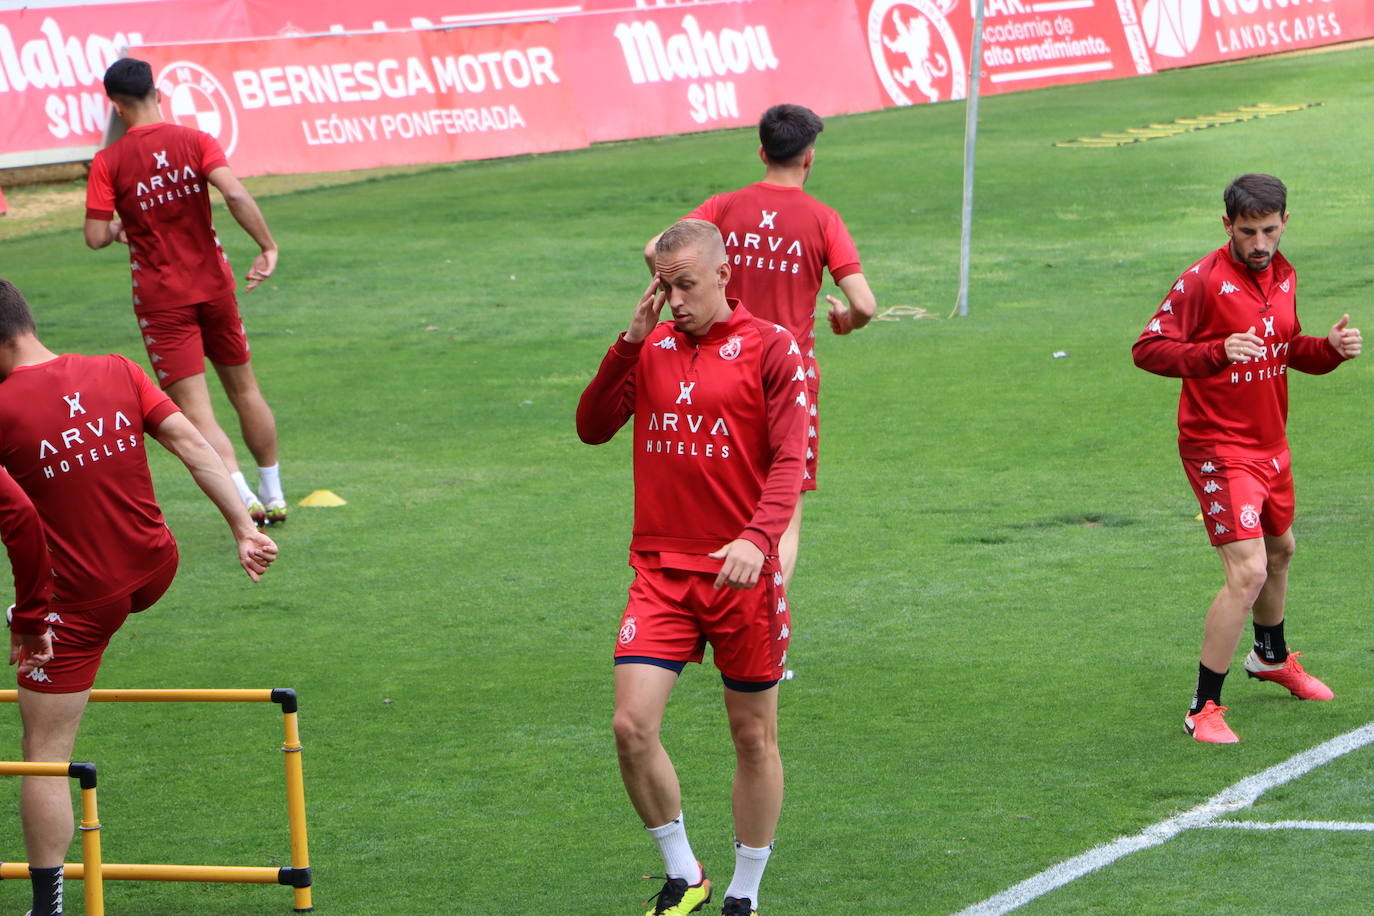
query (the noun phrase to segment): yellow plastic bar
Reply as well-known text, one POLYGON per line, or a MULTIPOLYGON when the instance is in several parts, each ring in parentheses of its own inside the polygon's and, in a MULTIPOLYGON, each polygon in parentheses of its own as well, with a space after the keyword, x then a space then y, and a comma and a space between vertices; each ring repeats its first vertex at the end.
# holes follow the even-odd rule
MULTIPOLYGON (((91 702, 273 702, 272 689, 93 689, 89 698, 91 702)), ((18 690, 0 690, 0 702, 16 702, 18 690)))
MULTIPOLYGON (((211 866, 102 863, 100 871, 103 878, 108 880, 206 882, 266 884, 279 884, 280 869, 275 867, 235 866, 211 866)), ((6 863, 0 866, 0 878, 9 879, 22 878, 27 879, 29 875, 27 863, 6 863)), ((64 878, 83 881, 86 870, 83 863, 67 863, 64 867, 64 878)))
MULTIPOLYGON (((309 869, 309 864, 302 756, 302 746, 298 730, 297 713, 287 711, 284 715, 284 742, 283 747, 285 767, 289 828, 290 834, 292 867, 299 870, 309 869)), ((298 913, 313 910, 310 886, 294 888, 294 908, 298 913)))
POLYGON ((26 762, 0 762, 0 775, 46 776, 66 778, 70 775, 69 771, 70 765, 66 763, 26 762))
MULTIPOLYGON (((64 866, 64 876, 71 876, 74 869, 84 875, 88 866, 92 875, 84 888, 85 911, 90 916, 104 916, 103 895, 103 874, 99 833, 101 828, 98 815, 97 791, 95 785, 88 787, 83 785, 81 791, 82 816, 81 821, 83 863, 64 866)), ((78 764, 86 773, 73 772, 73 764, 44 762, 0 762, 0 775, 83 778, 88 775, 94 780, 95 770, 90 764, 78 764)), ((0 878, 26 879, 30 877, 27 863, 2 863, 0 867, 0 878)))

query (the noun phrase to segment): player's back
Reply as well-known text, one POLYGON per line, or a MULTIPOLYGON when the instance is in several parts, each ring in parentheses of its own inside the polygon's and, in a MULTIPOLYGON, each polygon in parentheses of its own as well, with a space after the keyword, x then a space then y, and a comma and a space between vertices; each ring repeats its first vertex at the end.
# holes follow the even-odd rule
POLYGON ((130 129, 118 142, 99 152, 92 170, 91 191, 88 195, 88 218, 109 218, 104 205, 110 202, 122 221, 129 241, 135 306, 142 311, 208 301, 233 291, 233 278, 212 223, 208 173, 227 163, 217 143, 205 133, 178 125, 162 122, 130 129))
POLYGON ((145 450, 145 424, 156 425, 177 409, 136 365, 120 355, 88 356, 65 354, 43 363, 17 368, 0 385, 0 461, 30 497, 42 519, 53 555, 56 596, 70 608, 94 603, 120 585, 156 571, 166 559, 165 551, 172 541, 155 498, 145 450))
POLYGON ((814 336, 815 308, 824 270, 828 268, 836 281, 860 269, 858 253, 838 213, 799 188, 758 182, 733 192, 712 196, 688 216, 712 221, 723 234, 731 271, 727 294, 746 303, 754 315, 785 326, 806 350, 814 336))

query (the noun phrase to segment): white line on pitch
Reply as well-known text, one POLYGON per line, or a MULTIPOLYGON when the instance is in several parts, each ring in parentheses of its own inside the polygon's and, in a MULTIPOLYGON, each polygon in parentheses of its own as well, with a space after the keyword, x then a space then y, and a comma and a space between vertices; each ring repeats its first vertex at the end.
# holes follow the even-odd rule
POLYGON ((1283 830, 1288 829, 1330 831, 1367 831, 1374 832, 1374 823, 1359 822, 1305 821, 1286 820, 1271 822, 1243 821, 1217 821, 1203 825, 1207 828, 1226 828, 1256 830, 1283 830))
POLYGON ((1374 722, 1298 754, 1288 760, 1241 780, 1195 808, 1145 828, 1134 836, 1120 838, 1050 867, 1042 872, 960 912, 955 916, 1001 916, 1079 878, 1087 875, 1130 853, 1163 844, 1185 830, 1211 825, 1218 818, 1249 807, 1265 792, 1299 777, 1336 758, 1374 742, 1374 722))

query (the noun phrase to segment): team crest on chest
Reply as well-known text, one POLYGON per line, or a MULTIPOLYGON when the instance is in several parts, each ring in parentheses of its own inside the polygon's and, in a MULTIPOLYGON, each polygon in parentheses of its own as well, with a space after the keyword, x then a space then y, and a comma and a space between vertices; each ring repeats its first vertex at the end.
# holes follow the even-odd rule
POLYGON ((738 335, 729 337, 725 343, 720 346, 719 353, 722 359, 729 360, 733 360, 739 356, 742 348, 742 338, 738 335))

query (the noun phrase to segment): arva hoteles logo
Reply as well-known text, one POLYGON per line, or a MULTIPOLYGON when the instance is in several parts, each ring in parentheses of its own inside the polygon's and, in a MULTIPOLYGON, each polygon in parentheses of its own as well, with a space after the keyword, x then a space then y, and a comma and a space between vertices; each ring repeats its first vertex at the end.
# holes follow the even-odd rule
POLYGON ((237 116, 228 94, 214 75, 200 65, 185 61, 177 61, 164 67, 156 78, 156 85, 163 95, 163 112, 169 121, 206 132, 218 141, 226 156, 232 155, 237 141, 237 116))
POLYGON ((899 106, 964 98, 967 94, 967 67, 963 53, 946 17, 958 0, 874 0, 867 16, 867 34, 870 53, 875 71, 890 99, 899 106))

